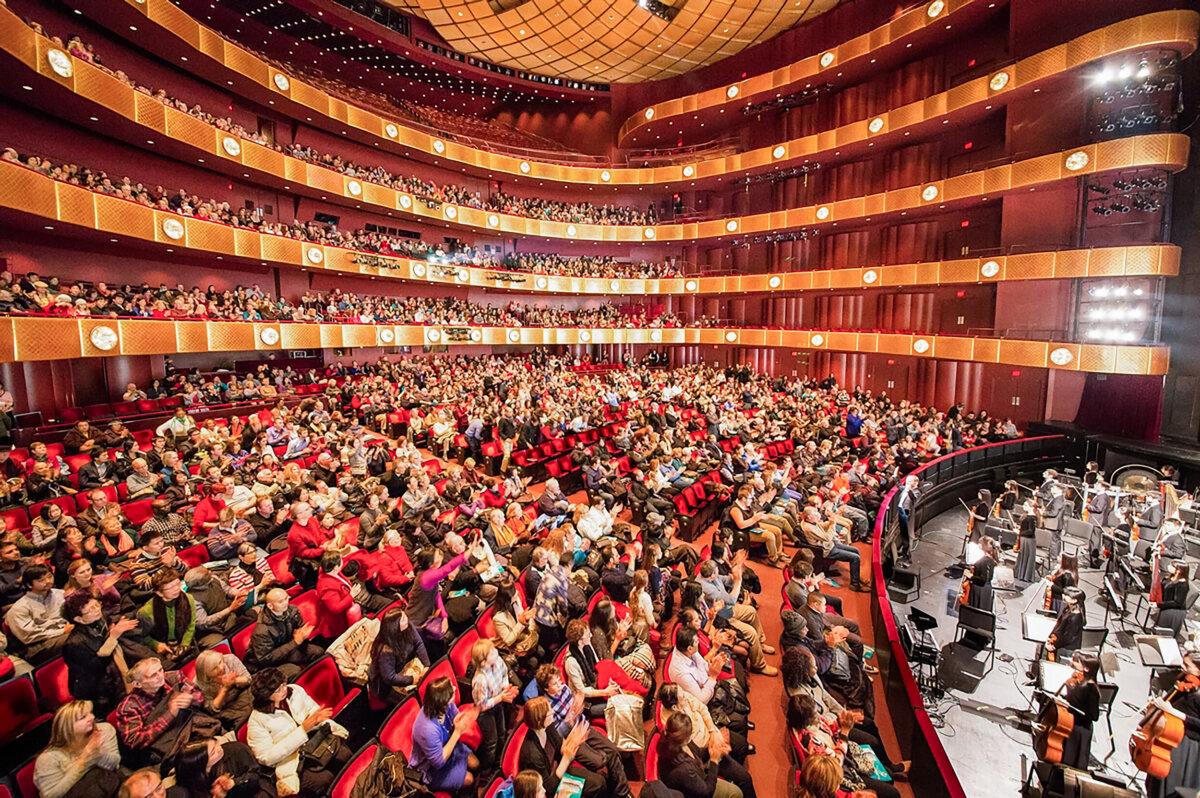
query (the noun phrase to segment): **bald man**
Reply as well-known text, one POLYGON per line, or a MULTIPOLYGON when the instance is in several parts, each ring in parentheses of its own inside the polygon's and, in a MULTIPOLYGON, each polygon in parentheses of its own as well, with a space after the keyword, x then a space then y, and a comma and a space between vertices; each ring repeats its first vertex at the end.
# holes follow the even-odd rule
POLYGON ((248 668, 253 671, 268 667, 278 667, 290 682, 306 666, 322 656, 324 650, 310 641, 315 626, 305 622, 297 608, 291 606, 287 592, 280 588, 274 588, 267 592, 263 610, 252 634, 245 660, 248 668))

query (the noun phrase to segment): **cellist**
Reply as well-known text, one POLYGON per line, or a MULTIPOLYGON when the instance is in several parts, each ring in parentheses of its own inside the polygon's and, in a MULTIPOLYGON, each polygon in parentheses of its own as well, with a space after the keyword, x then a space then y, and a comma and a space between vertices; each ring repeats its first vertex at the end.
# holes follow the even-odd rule
POLYGON ((1168 775, 1162 779, 1146 776, 1146 790, 1148 798, 1170 798, 1178 787, 1193 790, 1200 789, 1200 688, 1200 663, 1196 650, 1185 650, 1182 657, 1182 665, 1174 686, 1175 692, 1169 703, 1171 707, 1185 716, 1185 736, 1171 753, 1171 766, 1168 775))
POLYGON ((1100 716, 1100 692, 1097 684, 1100 662, 1098 655, 1076 651, 1071 660, 1072 673, 1063 689, 1062 696, 1074 718, 1074 727, 1063 745, 1062 764, 1082 770, 1088 770, 1091 749, 1093 725, 1100 716))

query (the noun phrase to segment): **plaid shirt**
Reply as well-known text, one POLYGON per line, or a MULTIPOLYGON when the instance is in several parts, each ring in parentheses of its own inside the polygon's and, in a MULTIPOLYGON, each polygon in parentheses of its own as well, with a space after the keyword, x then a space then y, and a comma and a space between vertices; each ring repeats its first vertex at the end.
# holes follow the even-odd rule
POLYGON ((565 568, 560 564, 553 564, 547 567, 538 588, 534 601, 535 618, 538 624, 552 627, 561 624, 567 613, 568 607, 568 582, 569 576, 565 568))
POLYGON ((202 704, 204 700, 202 692, 176 670, 165 674, 166 686, 153 696, 140 689, 132 689, 116 708, 116 728, 124 745, 131 749, 142 749, 149 746, 184 715, 170 715, 168 701, 174 691, 190 693, 197 704, 202 704))
POLYGON ((472 696, 475 707, 482 712, 490 709, 500 703, 502 693, 512 684, 507 666, 499 655, 495 655, 477 669, 472 680, 472 696))
POLYGON ((153 531, 162 532, 165 544, 179 549, 191 544, 191 529, 186 520, 177 513, 169 513, 164 517, 153 516, 144 523, 140 530, 140 535, 144 536, 148 532, 153 531))
POLYGON ((574 701, 574 695, 569 686, 564 683, 558 695, 546 695, 549 700, 552 720, 554 727, 564 736, 569 730, 566 722, 571 711, 574 701))

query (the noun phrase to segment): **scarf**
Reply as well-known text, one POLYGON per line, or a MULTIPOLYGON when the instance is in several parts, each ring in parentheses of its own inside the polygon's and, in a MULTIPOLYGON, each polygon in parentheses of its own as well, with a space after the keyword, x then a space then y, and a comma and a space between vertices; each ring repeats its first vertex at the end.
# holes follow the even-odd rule
POLYGON ((192 609, 187 594, 181 594, 170 606, 156 593, 151 600, 151 607, 153 624, 148 637, 168 643, 180 642, 187 627, 191 625, 192 609), (168 607, 172 610, 174 617, 174 640, 170 639, 168 619, 167 615, 168 607))
POLYGON ((589 645, 585 648, 581 649, 578 643, 574 643, 569 646, 570 652, 580 667, 583 673, 585 683, 590 686, 596 686, 597 676, 596 667, 599 660, 593 647, 589 645))

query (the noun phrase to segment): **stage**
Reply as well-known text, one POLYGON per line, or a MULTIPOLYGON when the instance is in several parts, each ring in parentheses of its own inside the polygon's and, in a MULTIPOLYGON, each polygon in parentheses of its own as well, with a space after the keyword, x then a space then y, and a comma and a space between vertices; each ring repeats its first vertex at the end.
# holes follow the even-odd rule
MULTIPOLYGON (((1022 638, 1022 613, 1028 604, 1031 610, 1042 607, 1044 586, 1012 584, 1011 556, 1005 558, 995 572, 996 654, 988 673, 985 652, 977 652, 953 643, 958 619, 947 612, 947 592, 958 595, 962 578, 948 576, 945 569, 960 562, 966 513, 962 508, 940 514, 923 525, 912 563, 921 576, 921 595, 908 603, 891 602, 898 623, 903 624, 914 606, 932 615, 939 623, 933 633, 943 656, 939 674, 946 689, 945 697, 937 701, 927 700, 926 708, 966 793, 973 798, 1010 798, 1019 795, 1024 773, 1033 763, 1032 738, 1027 724, 1033 688, 1025 674, 1037 645, 1022 638)), ((1126 634, 1114 612, 1108 623, 1109 634, 1103 650, 1101 681, 1116 684, 1117 690, 1111 711, 1112 742, 1104 713, 1095 725, 1092 750, 1094 773, 1107 758, 1107 774, 1142 789, 1142 775, 1132 766, 1126 745, 1147 699, 1151 668, 1144 664, 1132 636, 1144 634, 1136 620, 1128 618, 1126 634)), ((1103 571, 1080 568, 1081 586, 1087 594, 1087 626, 1100 626, 1105 616, 1105 604, 1101 600, 1103 571)))

